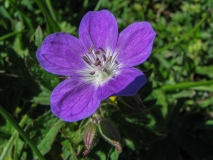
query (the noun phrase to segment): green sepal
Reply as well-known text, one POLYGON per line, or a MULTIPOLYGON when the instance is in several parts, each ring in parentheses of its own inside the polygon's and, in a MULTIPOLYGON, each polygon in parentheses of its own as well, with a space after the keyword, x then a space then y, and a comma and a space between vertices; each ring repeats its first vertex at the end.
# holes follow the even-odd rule
POLYGON ((95 122, 89 120, 89 121, 85 126, 83 136, 84 143, 86 148, 84 152, 83 153, 84 156, 88 154, 88 153, 94 146, 97 142, 99 138, 97 134, 97 127, 96 123, 93 123, 95 122))
POLYGON ((118 151, 121 152, 122 150, 119 140, 120 138, 119 133, 115 125, 109 120, 104 118, 105 119, 100 119, 98 123, 98 129, 101 136, 108 142, 112 145, 115 146, 118 151))

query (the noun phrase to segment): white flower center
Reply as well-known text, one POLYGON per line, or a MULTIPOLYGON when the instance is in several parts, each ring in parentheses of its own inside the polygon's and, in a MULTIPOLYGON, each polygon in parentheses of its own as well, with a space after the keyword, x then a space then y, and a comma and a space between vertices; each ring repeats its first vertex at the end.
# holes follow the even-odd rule
POLYGON ((83 75, 85 81, 92 81, 96 86, 100 85, 104 83, 110 79, 116 76, 119 72, 118 67, 119 69, 119 65, 117 61, 116 60, 116 54, 113 54, 111 50, 112 49, 108 49, 104 50, 101 48, 98 49, 100 50, 95 50, 93 46, 91 46, 87 54, 81 58, 86 62, 87 65, 85 69, 80 71, 80 74, 83 75))

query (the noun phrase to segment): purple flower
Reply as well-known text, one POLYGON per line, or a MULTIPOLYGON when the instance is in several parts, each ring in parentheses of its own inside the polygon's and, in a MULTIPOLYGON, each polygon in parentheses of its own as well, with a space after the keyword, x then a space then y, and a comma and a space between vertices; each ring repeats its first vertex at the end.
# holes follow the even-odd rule
POLYGON ((69 34, 60 32, 58 33, 54 33, 46 37, 37 52, 37 58, 43 68, 47 71, 57 75, 70 76, 58 85, 53 91, 51 95, 51 109, 54 114, 65 121, 69 121, 71 122, 83 119, 93 114, 97 109, 101 101, 104 100, 113 95, 118 96, 130 96, 135 94, 146 82, 146 77, 142 72, 134 67, 144 62, 149 56, 151 52, 154 39, 156 34, 148 22, 136 22, 130 25, 119 34, 116 20, 112 13, 106 10, 95 12, 88 12, 83 18, 80 24, 79 31, 79 39, 69 34))

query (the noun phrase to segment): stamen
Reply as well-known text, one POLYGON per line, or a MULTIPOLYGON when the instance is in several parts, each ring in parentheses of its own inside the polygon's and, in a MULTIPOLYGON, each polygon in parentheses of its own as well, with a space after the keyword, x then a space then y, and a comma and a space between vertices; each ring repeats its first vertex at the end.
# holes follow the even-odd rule
POLYGON ((95 51, 95 54, 99 55, 101 52, 99 51, 95 51))
POLYGON ((107 61, 107 62, 111 62, 112 58, 112 56, 110 56, 108 60, 107 61))
POLYGON ((83 56, 83 60, 90 65, 91 65, 91 64, 87 57, 83 56))
POLYGON ((90 71, 90 75, 94 75, 95 73, 95 71, 91 72, 90 71))
POLYGON ((96 59, 95 66, 97 66, 101 64, 101 61, 98 59, 97 61, 96 59))
POLYGON ((94 48, 94 46, 91 46, 88 52, 88 54, 90 54, 94 48))
POLYGON ((103 48, 99 47, 99 48, 102 52, 102 53, 106 54, 105 50, 103 48))
POLYGON ((107 72, 107 69, 105 68, 104 67, 103 72, 107 72))
POLYGON ((106 56, 104 54, 103 57, 104 61, 106 61, 106 56))
POLYGON ((96 50, 94 46, 91 45, 91 46, 86 53, 82 58, 88 65, 83 73, 86 79, 93 81, 98 84, 102 84, 103 83, 109 79, 113 78, 116 76, 119 66, 120 62, 107 50, 106 51, 102 48, 100 47, 96 50))

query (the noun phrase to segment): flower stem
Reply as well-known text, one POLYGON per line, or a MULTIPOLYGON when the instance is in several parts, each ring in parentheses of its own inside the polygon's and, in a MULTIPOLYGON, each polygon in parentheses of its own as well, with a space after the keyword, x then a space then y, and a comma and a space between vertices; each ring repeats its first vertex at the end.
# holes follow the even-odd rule
POLYGON ((12 125, 19 133, 28 144, 40 160, 45 160, 45 159, 41 153, 38 149, 35 144, 29 137, 26 133, 19 125, 12 117, 4 108, 0 106, 0 112, 3 116, 3 117, 9 121, 12 125))

